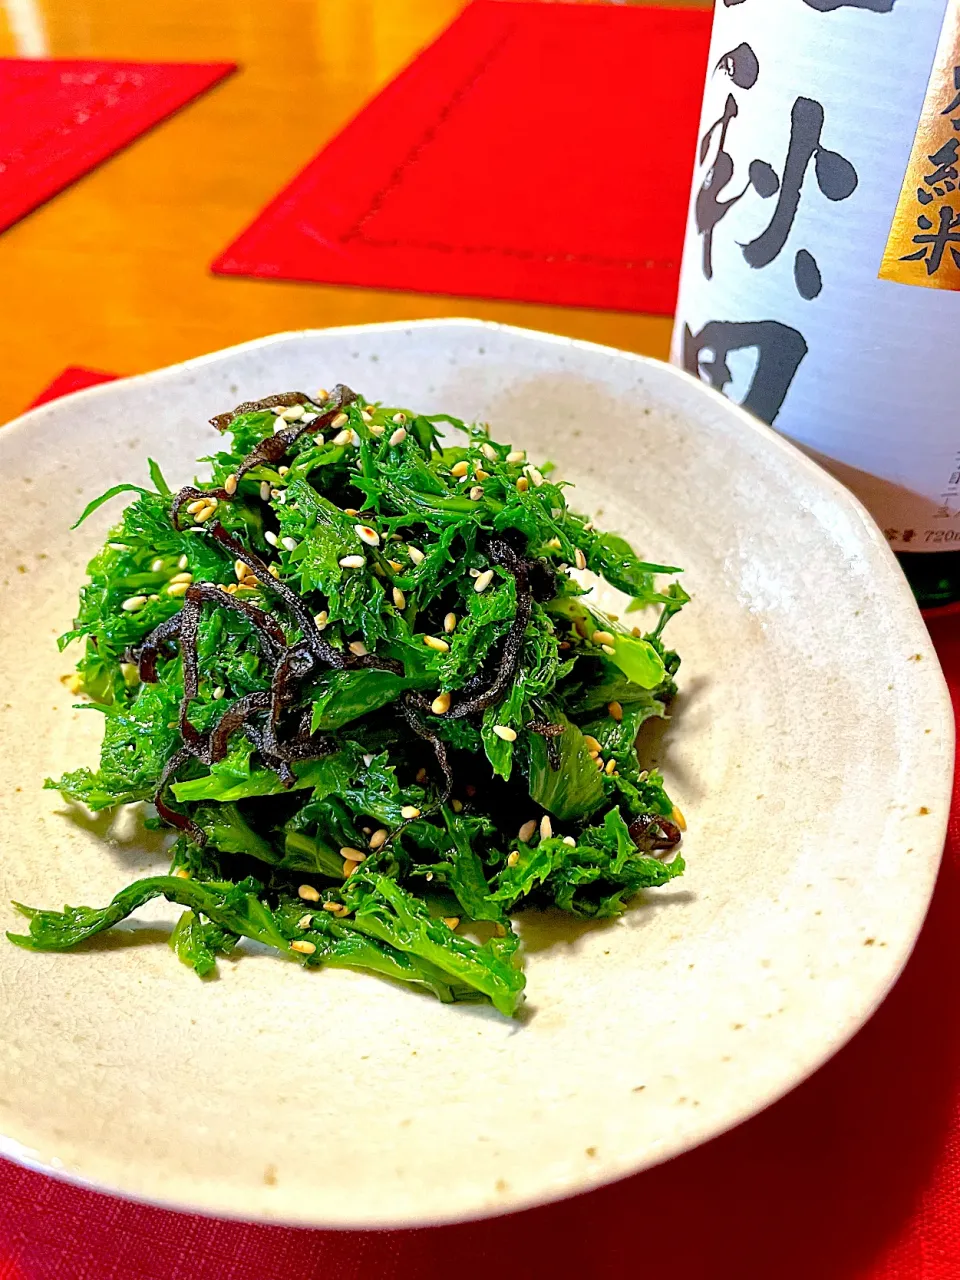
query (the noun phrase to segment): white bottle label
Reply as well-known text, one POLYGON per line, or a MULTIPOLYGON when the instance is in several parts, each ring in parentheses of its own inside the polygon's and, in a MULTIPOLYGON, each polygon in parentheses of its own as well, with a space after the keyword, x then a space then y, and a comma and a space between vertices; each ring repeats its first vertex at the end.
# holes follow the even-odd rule
POLYGON ((960 102, 960 0, 717 0, 671 357, 796 441, 855 491, 875 516, 895 550, 960 550, 960 403, 956 392, 960 316, 960 165, 960 102))

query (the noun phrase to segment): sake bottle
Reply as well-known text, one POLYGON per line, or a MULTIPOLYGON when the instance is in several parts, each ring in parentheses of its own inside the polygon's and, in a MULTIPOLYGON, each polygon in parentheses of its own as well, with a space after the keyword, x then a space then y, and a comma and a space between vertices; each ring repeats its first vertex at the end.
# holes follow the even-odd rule
POLYGON ((925 606, 960 599, 960 167, 960 0, 717 0, 687 226, 672 358, 790 438, 852 489, 872 513, 925 606))

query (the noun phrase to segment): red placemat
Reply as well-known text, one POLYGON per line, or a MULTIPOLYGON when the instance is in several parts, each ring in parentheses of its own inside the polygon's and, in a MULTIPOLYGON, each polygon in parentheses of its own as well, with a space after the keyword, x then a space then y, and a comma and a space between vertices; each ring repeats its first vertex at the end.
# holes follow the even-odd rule
POLYGON ((121 375, 94 370, 79 366, 69 366, 60 373, 32 403, 30 407, 35 407, 76 391, 118 379, 121 375))
MULTIPOLYGON (((960 1276, 960 1024, 956 1014, 960 984, 960 787, 956 787, 947 847, 930 913, 904 974, 875 1017, 832 1061, 782 1101, 734 1131, 668 1164, 572 1201, 487 1222, 406 1232, 315 1232, 204 1219, 136 1205, 78 1189, 0 1161, 0 1280, 335 1280, 423 1280, 453 1272, 461 1280, 488 1280, 499 1271, 537 1279, 613 1280, 640 1275, 682 1280, 958 1280, 960 1276)), ((960 720, 960 621, 945 613, 928 619, 960 720)))
POLYGON ((0 232, 226 76, 235 66, 227 63, 192 64, 73 60, 0 59, 0 232))
POLYGON ((710 30, 709 11, 477 1, 348 125, 212 265, 217 272, 670 314, 675 300, 710 30))

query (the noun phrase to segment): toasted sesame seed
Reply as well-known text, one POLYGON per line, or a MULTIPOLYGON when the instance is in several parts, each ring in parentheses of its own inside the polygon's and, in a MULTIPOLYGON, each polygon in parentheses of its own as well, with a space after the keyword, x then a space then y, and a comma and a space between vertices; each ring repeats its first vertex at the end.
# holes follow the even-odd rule
POLYGON ((342 904, 331 901, 327 901, 322 904, 322 909, 332 914, 337 915, 342 914, 345 910, 342 904))
POLYGON ((242 582, 249 572, 248 567, 244 561, 237 559, 234 563, 234 572, 239 582, 242 582))
POLYGON ((285 536, 281 538, 280 543, 283 548, 289 552, 295 551, 299 545, 298 541, 294 538, 289 536, 285 536))
POLYGON ((188 557, 184 554, 179 558, 178 563, 178 570, 187 570, 189 563, 188 557))
POLYGON ((236 493, 238 485, 238 477, 234 474, 230 474, 225 478, 223 487, 225 492, 231 496, 236 493))
POLYGON ((353 860, 345 859, 342 865, 342 872, 344 879, 349 878, 356 869, 359 864, 353 860))
POLYGON ((570 836, 564 836, 563 839, 563 844, 573 847, 576 845, 576 841, 574 837, 570 836))
POLYGON ((461 918, 453 916, 454 917, 441 917, 442 922, 451 930, 455 930, 458 926, 461 918))
POLYGON ((480 447, 481 452, 487 460, 494 462, 498 461, 499 456, 495 448, 489 442, 484 442, 480 447))
POLYGON ((365 852, 350 846, 345 846, 340 849, 340 853, 344 860, 356 863, 364 860, 367 856, 365 852))
POLYGON ((583 526, 583 530, 586 532, 591 531, 594 527, 593 521, 588 521, 583 526))
POLYGON ((674 805, 671 814, 672 820, 681 831, 687 831, 687 823, 684 815, 678 806, 674 805))
POLYGON ((610 645, 614 644, 615 636, 611 633, 604 630, 595 630, 592 635, 592 642, 597 645, 610 645))
POLYGON ((370 422, 369 431, 372 436, 376 437, 380 437, 384 435, 385 431, 384 425, 370 422))
POLYGON ((517 738, 517 732, 510 727, 498 724, 493 726, 493 731, 496 736, 507 742, 514 742, 517 738))
POLYGON ((617 762, 615 758, 612 757, 606 761, 605 769, 606 775, 612 775, 617 767, 617 762))
POLYGON ((393 415, 392 420, 394 422, 401 425, 407 421, 407 417, 405 413, 399 410, 397 413, 393 415))
POLYGON ((518 839, 524 843, 528 843, 532 839, 537 827, 536 819, 531 819, 522 825, 518 833, 518 839))
POLYGON ((516 488, 518 492, 526 492, 529 488, 529 480, 524 476, 520 476, 516 482, 516 488))
POLYGON ((316 950, 316 946, 312 943, 306 940, 302 940, 298 939, 290 943, 290 949, 299 953, 307 955, 313 954, 316 950))
POLYGON ((489 569, 479 574, 474 583, 474 589, 476 593, 481 593, 487 589, 493 579, 493 570, 489 569))
POLYGON ((578 570, 584 570, 587 566, 586 558, 583 552, 580 548, 576 548, 574 556, 575 565, 578 570))
POLYGON ((351 517, 356 517, 359 513, 357 509, 349 508, 344 508, 344 514, 345 514, 351 517))
POLYGON ((319 630, 323 630, 328 624, 328 610, 320 610, 313 618, 315 624, 319 630))
POLYGON ((269 501, 271 494, 271 485, 266 480, 260 483, 260 499, 265 502, 269 501))
POLYGON ((369 424, 372 420, 371 414, 365 409, 361 411, 361 419, 365 424, 369 424))
POLYGON ((286 465, 282 465, 277 468, 278 475, 281 477, 285 477, 289 474, 290 468, 286 465))
POLYGON ((482 487, 478 485, 475 485, 469 491, 469 496, 470 500, 475 502, 479 501, 483 498, 484 494, 482 487))
POLYGON ((379 534, 370 526, 357 524, 354 529, 361 541, 372 546, 378 546, 380 542, 379 534))
POLYGON ((405 805, 401 807, 401 816, 406 820, 412 820, 420 817, 421 811, 417 806, 409 805, 405 805))
POLYGON ((152 573, 158 573, 164 570, 164 562, 162 558, 157 558, 151 562, 150 568, 152 573))
POLYGON ((392 599, 395 608, 402 611, 406 606, 406 600, 403 591, 395 585, 392 589, 392 599))
POLYGON ((445 633, 450 634, 454 632, 457 622, 457 618, 455 613, 449 611, 444 618, 443 625, 445 633))
POLYGON ((268 567, 268 572, 276 579, 280 579, 280 570, 277 564, 271 563, 268 567))
POLYGON ((544 483, 544 478, 541 472, 536 467, 530 466, 526 469, 530 483, 534 485, 534 487, 539 487, 544 483))
POLYGON ((419 565, 425 558, 425 553, 415 546, 408 546, 408 555, 410 559, 414 564, 419 565))
POLYGON ((592 749, 588 751, 591 759, 596 760, 600 755, 600 749, 592 749))
POLYGON ((194 516, 196 522, 201 525, 215 515, 216 509, 213 505, 208 504, 194 516))
POLYGON ((239 588, 238 584, 234 583, 229 583, 225 588, 226 592, 233 595, 237 592, 239 588))
POLYGON ((405 428, 401 426, 396 429, 391 435, 388 442, 390 446, 399 446, 406 438, 407 434, 405 428))
POLYGON ((416 782, 421 785, 426 783, 428 776, 425 767, 419 768, 415 777, 416 782))
POLYGON ((204 498, 191 501, 186 507, 188 514, 194 514, 203 509, 203 507, 207 505, 207 500, 204 498))
POLYGON ((403 567, 400 562, 389 558, 386 563, 395 573, 401 572, 403 567))
POLYGON ((345 446, 352 440, 352 432, 348 429, 343 429, 336 434, 332 439, 331 443, 337 446, 345 446))
POLYGON ((348 568, 363 568, 366 562, 364 556, 360 555, 350 555, 340 558, 338 562, 341 567, 348 568))
POLYGON ((594 736, 588 734, 584 734, 584 741, 588 749, 592 751, 599 751, 602 749, 601 744, 594 736))
POLYGON ((384 828, 379 828, 369 837, 369 848, 373 851, 377 850, 384 844, 388 837, 388 831, 384 828))
POLYGON ((431 704, 431 712, 436 715, 443 715, 448 712, 451 704, 451 696, 449 692, 445 692, 438 695, 431 704))
POLYGON ((182 584, 190 585, 193 580, 193 573, 187 572, 178 573, 170 578, 168 585, 170 586, 182 584))
POLYGON ((225 593, 229 591, 228 585, 223 583, 216 584, 218 589, 225 593))
POLYGON ((455 813, 460 813, 463 809, 463 804, 457 797, 450 800, 451 807, 455 813))
POLYGON ((311 927, 313 920, 313 916, 308 913, 300 917, 297 923, 297 927, 301 929, 308 929, 311 927))
POLYGON ((613 701, 607 704, 608 714, 616 721, 622 721, 623 715, 623 708, 619 701, 613 701))
POLYGON ((305 901, 318 902, 320 899, 320 893, 315 887, 309 884, 302 884, 297 888, 298 896, 305 901))
POLYGON ((602 758, 598 754, 594 757, 594 762, 597 768, 602 771, 604 768, 604 762, 602 758))
POLYGON ((321 405, 329 399, 329 391, 324 388, 319 388, 314 398, 314 402, 321 405))
POLYGON ((298 403, 284 409, 280 415, 286 422, 293 422, 299 420, 304 415, 304 409, 302 405, 298 403))
POLYGON ((507 866, 510 867, 516 866, 519 861, 520 855, 518 851, 514 850, 507 856, 507 866))
POLYGON ((553 834, 552 823, 549 815, 545 813, 541 819, 539 828, 541 840, 545 840, 551 838, 553 834))
POLYGON ((524 450, 511 450, 506 456, 505 461, 509 464, 514 464, 522 462, 526 460, 526 454, 524 450))
MULTIPOLYGON (((124 611, 131 612, 139 611, 147 602, 147 596, 143 595, 135 595, 125 599, 122 603, 121 607, 124 611)), ((184 592, 187 588, 184 585, 184 592)))
POLYGON ((616 655, 616 650, 614 646, 606 644, 600 646, 604 653, 611 657, 616 655))
POLYGON ((369 652, 365 643, 361 640, 350 641, 348 647, 350 652, 359 657, 366 656, 369 652))
POLYGON ((333 419, 330 424, 331 429, 340 429, 348 420, 348 415, 340 411, 333 419))
POLYGON ((434 636, 426 635, 423 638, 426 646, 431 649, 437 652, 445 652, 449 651, 449 645, 446 641, 434 636))
POLYGON ((187 880, 191 878, 191 873, 186 867, 178 867, 173 873, 176 878, 187 880))
POLYGON ((490 474, 479 466, 477 466, 474 473, 476 481, 482 482, 490 478, 490 474))
POLYGON ((461 460, 454 465, 451 469, 451 475, 459 479, 464 477, 468 474, 469 466, 468 462, 465 460, 461 460))

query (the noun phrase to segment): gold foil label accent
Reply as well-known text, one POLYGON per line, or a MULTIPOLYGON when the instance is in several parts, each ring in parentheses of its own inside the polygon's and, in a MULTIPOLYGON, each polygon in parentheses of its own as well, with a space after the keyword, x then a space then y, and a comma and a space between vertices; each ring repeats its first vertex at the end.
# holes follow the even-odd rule
POLYGON ((880 278, 905 284, 960 291, 960 103, 960 0, 949 1, 910 157, 879 273, 880 278))

